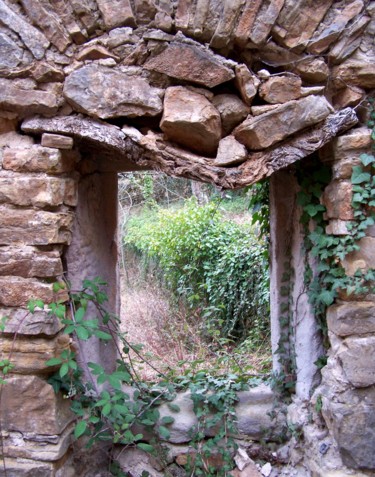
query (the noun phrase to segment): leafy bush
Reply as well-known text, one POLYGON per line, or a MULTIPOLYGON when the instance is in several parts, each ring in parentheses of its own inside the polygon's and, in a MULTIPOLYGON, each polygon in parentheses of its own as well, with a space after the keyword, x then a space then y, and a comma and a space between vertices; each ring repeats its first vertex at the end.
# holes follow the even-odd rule
POLYGON ((204 320, 204 326, 206 333, 219 338, 245 338, 250 335, 262 341, 269 328, 269 279, 268 266, 264 252, 265 245, 255 237, 249 224, 239 224, 224 219, 216 201, 200 207, 194 199, 189 199, 180 210, 161 209, 149 220, 134 218, 129 221, 127 232, 124 240, 126 245, 149 259, 156 261, 163 274, 166 284, 179 298, 183 298, 204 320))

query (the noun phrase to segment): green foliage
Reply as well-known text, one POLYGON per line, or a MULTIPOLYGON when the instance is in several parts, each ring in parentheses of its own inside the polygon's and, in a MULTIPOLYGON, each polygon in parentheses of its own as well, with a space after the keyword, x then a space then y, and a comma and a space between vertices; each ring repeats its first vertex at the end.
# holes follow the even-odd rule
POLYGON ((228 337, 232 338, 245 337, 248 331, 262 340, 268 331, 269 299, 269 285, 268 264, 264 254, 265 244, 254 236, 250 225, 239 225, 232 221, 225 220, 216 201, 200 207, 195 200, 191 199, 181 208, 177 210, 160 209, 155 220, 155 216, 149 221, 130 220, 124 244, 132 247, 139 253, 157 262, 162 272, 167 285, 179 298, 183 298, 192 309, 199 309, 200 314, 204 319, 207 334, 219 333, 219 337, 228 337))

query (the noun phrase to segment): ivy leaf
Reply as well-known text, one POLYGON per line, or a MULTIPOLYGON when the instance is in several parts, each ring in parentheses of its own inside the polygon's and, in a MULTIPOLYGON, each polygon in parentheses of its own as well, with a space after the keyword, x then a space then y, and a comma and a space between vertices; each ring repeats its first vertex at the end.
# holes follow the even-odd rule
POLYGON ((54 366, 58 365, 62 363, 62 359, 57 357, 53 358, 52 358, 48 360, 45 364, 47 365, 45 366, 54 366))
POLYGON ((76 425, 74 431, 74 435, 76 439, 77 439, 85 433, 87 426, 87 422, 85 421, 79 421, 76 425))
POLYGON ((76 329, 76 333, 79 339, 83 340, 87 340, 90 336, 90 334, 88 330, 83 326, 78 326, 76 329))
POLYGON ((305 205, 304 209, 310 217, 315 217, 319 212, 323 212, 325 211, 325 207, 323 205, 319 204, 313 205, 315 204, 310 204, 306 206, 305 205))
POLYGON ((352 184, 361 184, 365 182, 369 182, 371 180, 371 176, 368 172, 363 172, 363 169, 359 166, 355 166, 352 173, 351 180, 352 184))
POLYGON ((66 374, 67 376, 67 374, 69 370, 69 366, 67 362, 65 362, 65 364, 64 362, 60 368, 59 373, 59 374, 62 379, 66 374))
POLYGON ((162 426, 160 426, 159 429, 159 433, 160 437, 166 440, 168 440, 170 437, 170 432, 166 427, 162 426))
POLYGON ((161 420, 161 424, 166 425, 171 424, 176 420, 173 417, 169 416, 164 416, 161 420))
POLYGON ((375 162, 375 157, 373 155, 365 154, 361 154, 360 157, 360 159, 362 163, 364 166, 368 166, 370 164, 375 162))
POLYGON ((149 453, 153 453, 154 451, 154 447, 152 445, 144 443, 139 443, 138 442, 137 447, 144 451, 145 451, 149 453))
POLYGON ((329 306, 334 302, 335 294, 334 292, 326 290, 324 290, 319 294, 319 298, 321 302, 322 302, 327 306, 329 306))

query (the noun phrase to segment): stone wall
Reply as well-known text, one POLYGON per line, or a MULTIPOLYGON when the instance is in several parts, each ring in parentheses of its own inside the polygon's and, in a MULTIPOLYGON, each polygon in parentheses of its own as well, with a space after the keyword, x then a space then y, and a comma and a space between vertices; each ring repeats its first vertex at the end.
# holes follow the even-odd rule
MULTIPOLYGON (((0 0, 0 316, 10 316, 0 337, 0 359, 10 356, 16 365, 1 392, 0 416, 7 472, 13 476, 77 476, 69 458, 73 422, 68 403, 46 383, 48 372, 44 362, 70 346, 57 321, 41 311, 29 316, 25 306, 32 296, 48 303, 56 299, 51 284, 64 273, 74 283, 89 274, 102 275, 109 281, 112 309, 117 308, 116 172, 128 170, 157 169, 172 175, 193 178, 227 188, 240 188, 272 174, 274 227, 273 259, 273 346, 275 350, 280 332, 277 287, 281 274, 283 219, 289 224, 293 241, 294 269, 302 273, 298 252, 302 237, 296 226, 298 215, 288 215, 288 204, 294 201, 295 184, 284 168, 316 152, 333 167, 333 180, 324 193, 329 221, 328 233, 347 234, 346 222, 351 220, 351 167, 357 163, 360 152, 369 149, 369 132, 363 125, 366 120, 366 99, 375 85, 374 2, 359 0, 326 1, 296 0, 117 0, 66 0, 0 0)), ((305 301, 296 313, 297 391, 287 419, 303 427, 306 445, 301 453, 296 444, 289 459, 296 465, 301 458, 313 476, 375 475, 374 406, 374 296, 369 296, 353 301, 342 295, 329 309, 327 317, 331 348, 320 386, 309 400, 320 378, 313 360, 319 355, 321 344, 316 338, 316 325, 305 301), (312 412, 319 395, 323 402, 322 417, 312 412)), ((370 229, 359 250, 344 263, 348 273, 374 265, 373 247, 374 231, 370 229)), ((260 426, 272 399, 268 389, 262 393, 263 415, 257 406, 242 406, 244 422, 255 414, 259 417, 243 431, 256 440, 253 430, 260 426)), ((80 354, 92 353, 110 368, 114 350, 101 350, 98 344, 80 354)))

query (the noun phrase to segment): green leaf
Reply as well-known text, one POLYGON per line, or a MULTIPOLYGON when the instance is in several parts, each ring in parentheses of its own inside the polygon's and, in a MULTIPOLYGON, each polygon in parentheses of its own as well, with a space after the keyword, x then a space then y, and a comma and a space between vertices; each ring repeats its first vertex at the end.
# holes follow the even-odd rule
POLYGON ((79 339, 83 340, 87 340, 90 336, 90 334, 88 330, 84 327, 82 326, 78 326, 75 331, 79 339))
POLYGON ((144 443, 139 443, 138 442, 137 447, 144 451, 145 451, 149 453, 153 453, 154 451, 154 447, 152 445, 144 443))
POLYGON ((95 330, 93 334, 97 337, 102 340, 104 340, 108 341, 112 339, 112 336, 108 333, 104 332, 100 330, 95 330))
POLYGON ((362 163, 364 166, 368 166, 370 164, 375 162, 375 157, 373 155, 367 154, 361 154, 360 157, 360 159, 362 163))
POLYGON ((77 309, 75 313, 75 319, 76 323, 81 323, 85 314, 85 309, 82 307, 81 307, 77 309))
POLYGON ((105 417, 106 416, 111 412, 111 405, 112 404, 108 403, 104 405, 102 409, 102 413, 105 417))
POLYGON ((58 365, 62 363, 62 359, 57 357, 53 358, 52 358, 45 362, 46 366, 54 366, 58 365))
POLYGON ((353 172, 351 178, 352 185, 353 184, 362 184, 371 180, 371 174, 364 172, 360 166, 356 166, 354 167, 353 168, 353 172))
POLYGON ((173 417, 169 416, 165 416, 160 420, 162 421, 160 421, 162 425, 167 425, 172 423, 176 420, 173 417))
POLYGON ((160 437, 166 440, 168 440, 170 437, 170 432, 166 427, 162 426, 160 426, 158 430, 159 430, 159 433, 160 437))
POLYGON ((62 379, 66 374, 67 376, 67 374, 69 370, 69 366, 67 362, 65 362, 65 364, 64 362, 60 368, 59 373, 59 374, 62 379))
POLYGON ((87 426, 87 422, 85 421, 79 421, 76 425, 74 431, 74 437, 77 439, 85 433, 87 426))
POLYGON ((172 412, 176 412, 176 413, 180 412, 180 408, 177 404, 171 403, 167 403, 168 407, 172 412))

